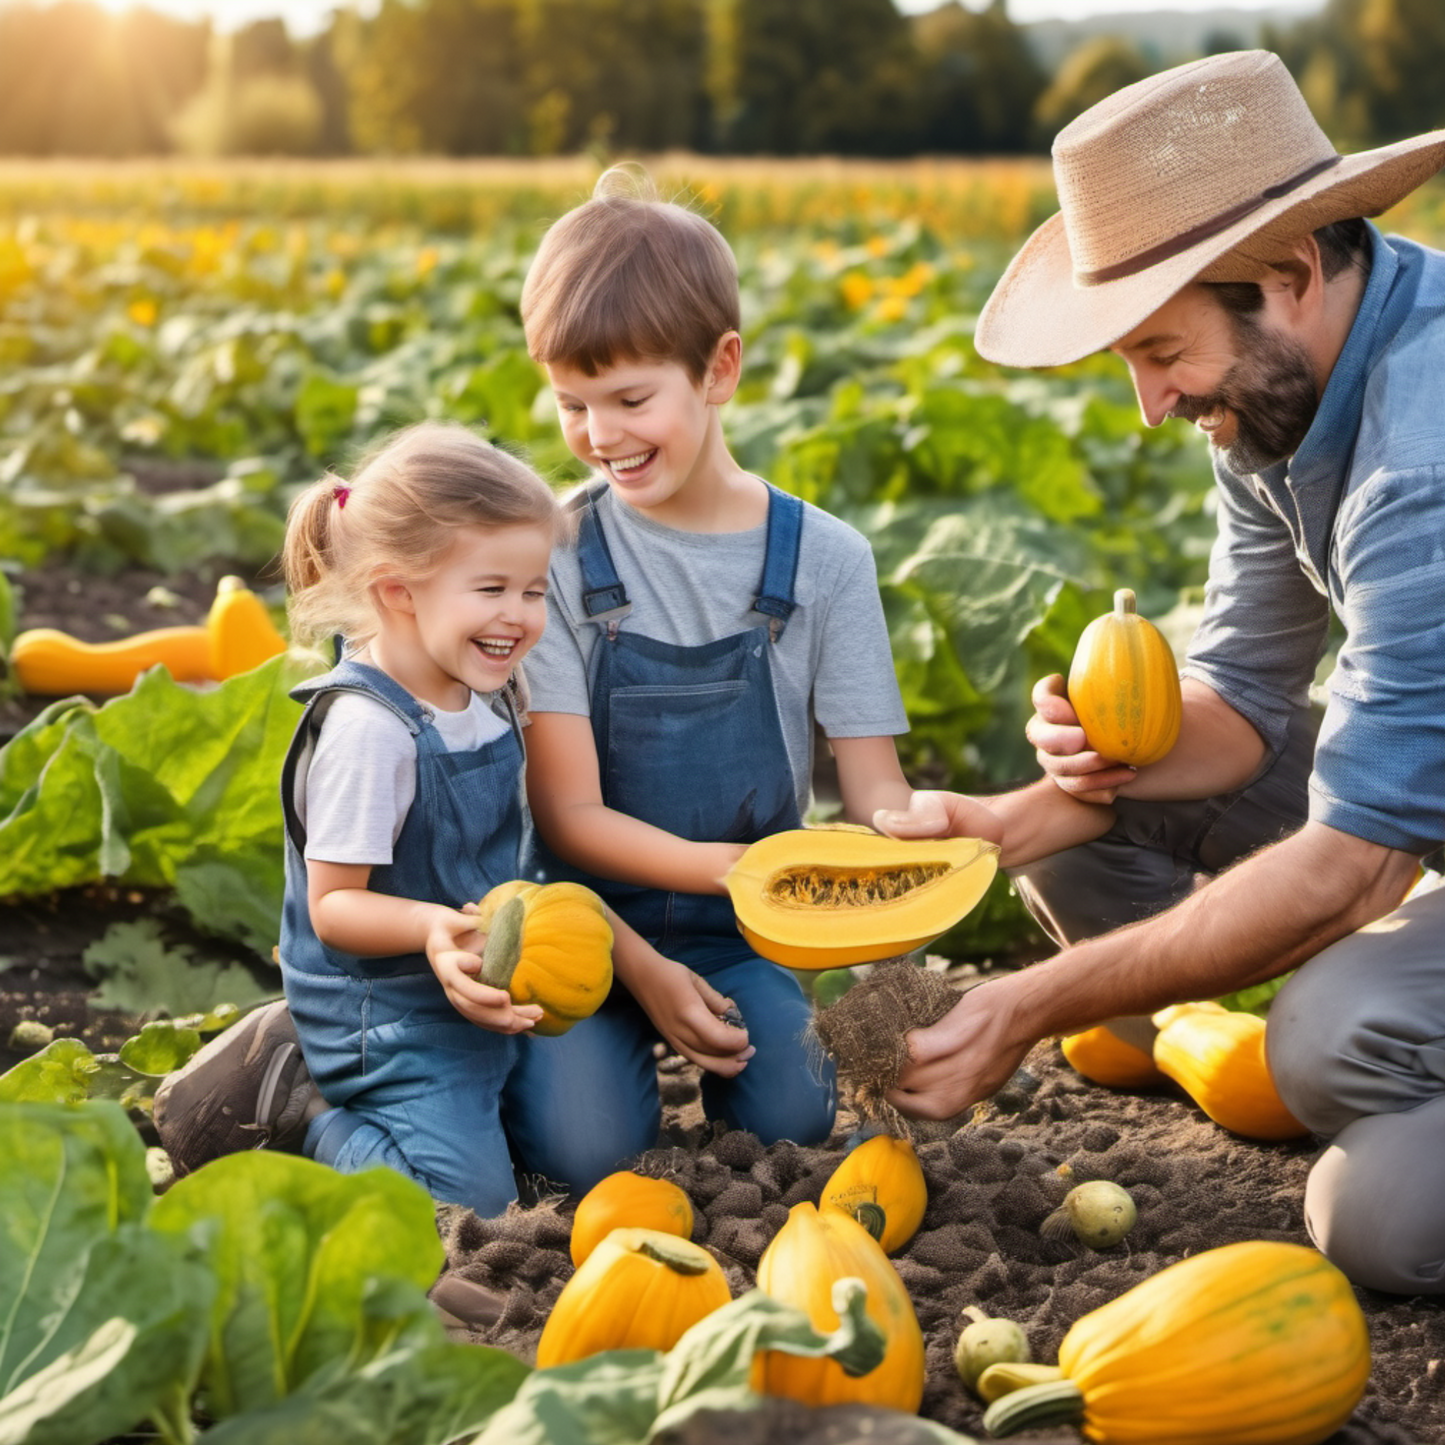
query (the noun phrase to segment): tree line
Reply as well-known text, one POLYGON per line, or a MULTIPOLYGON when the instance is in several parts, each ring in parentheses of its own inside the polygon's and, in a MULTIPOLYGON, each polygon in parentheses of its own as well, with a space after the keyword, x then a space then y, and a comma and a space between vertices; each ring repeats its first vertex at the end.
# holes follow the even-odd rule
MULTIPOLYGON (((691 150, 706 153, 797 155, 1006 154, 1045 150, 1057 129, 1102 95, 1186 57, 1148 55, 1125 37, 1086 40, 1049 74, 1001 0, 978 12, 953 0, 908 18, 887 0, 385 0, 370 17, 341 8, 320 35, 294 40, 280 19, 262 20, 225 35, 139 7, 115 16, 86 0, 0 0, 0 154, 23 156, 250 155, 530 155, 691 150)), ((1436 0, 1330 0, 1320 14, 1261 37, 1292 68, 1326 129, 1346 144, 1369 144, 1445 124, 1438 77, 1445 72, 1445 7, 1436 0)), ((1241 42, 1220 33, 1205 48, 1226 49, 1241 42)))

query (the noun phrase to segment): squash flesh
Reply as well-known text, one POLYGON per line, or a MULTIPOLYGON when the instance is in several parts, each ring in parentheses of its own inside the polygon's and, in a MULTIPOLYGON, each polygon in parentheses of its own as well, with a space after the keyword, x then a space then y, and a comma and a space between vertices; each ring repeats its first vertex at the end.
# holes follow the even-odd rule
POLYGON ((887 838, 865 829, 794 829, 769 836, 750 846, 725 878, 741 934, 759 955, 790 968, 816 970, 843 967, 895 957, 926 946, 970 911, 984 895, 996 872, 999 849, 985 840, 966 838, 909 842, 887 838))

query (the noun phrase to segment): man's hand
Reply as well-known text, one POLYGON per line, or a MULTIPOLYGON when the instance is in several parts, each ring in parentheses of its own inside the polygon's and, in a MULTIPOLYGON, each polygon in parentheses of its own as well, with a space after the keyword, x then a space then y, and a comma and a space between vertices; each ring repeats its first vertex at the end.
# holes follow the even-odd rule
POLYGON ((504 1035, 529 1031, 544 1014, 540 1005, 515 1005, 506 991, 480 983, 477 977, 482 965, 481 953, 486 937, 475 929, 475 904, 468 904, 465 912, 438 907, 428 931, 425 950, 429 962, 449 1001, 459 1014, 478 1026, 504 1035))
POLYGON ((923 839, 957 837, 974 837, 1001 844, 1004 836, 1004 824, 990 808, 977 799, 961 794, 936 790, 917 790, 912 793, 906 811, 879 809, 873 814, 873 827, 879 832, 891 837, 903 839, 923 839))
POLYGON ((1090 803, 1112 803, 1119 788, 1133 780, 1137 771, 1132 767, 1107 758, 1090 749, 1074 708, 1067 698, 1063 676, 1054 673, 1036 683, 1030 696, 1036 712, 1025 726, 1025 735, 1034 748, 1041 767, 1057 786, 1079 801, 1090 803))
POLYGON ((906 1037, 910 1058, 887 1100, 907 1116, 935 1119, 950 1118, 1000 1089, 1014 1073, 1034 1040, 1019 1042, 1010 1037, 1007 1024, 1010 1014, 1002 981, 970 988, 948 1014, 930 1027, 910 1031, 906 1037))

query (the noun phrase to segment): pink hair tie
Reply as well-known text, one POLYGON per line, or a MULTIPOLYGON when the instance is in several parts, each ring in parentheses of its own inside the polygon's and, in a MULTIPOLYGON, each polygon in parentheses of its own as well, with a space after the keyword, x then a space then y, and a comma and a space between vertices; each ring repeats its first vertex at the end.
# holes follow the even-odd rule
POLYGON ((339 484, 332 488, 332 494, 336 501, 339 509, 343 509, 351 493, 351 487, 339 484))

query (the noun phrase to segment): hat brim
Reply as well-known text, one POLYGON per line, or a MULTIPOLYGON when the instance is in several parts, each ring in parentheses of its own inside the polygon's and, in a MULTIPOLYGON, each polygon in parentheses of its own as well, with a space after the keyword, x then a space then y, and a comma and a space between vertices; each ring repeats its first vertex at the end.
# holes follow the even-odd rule
POLYGON ((1064 365, 1113 345, 1194 279, 1241 280, 1257 274, 1282 245, 1334 221, 1380 214, 1445 167, 1445 129, 1381 148, 1352 155, 1289 195, 1266 203, 1233 225, 1163 261, 1122 278, 1092 285, 1077 284, 1061 211, 1038 228, 1015 256, 979 315, 974 346, 985 359, 1007 366, 1031 368, 1064 365))

